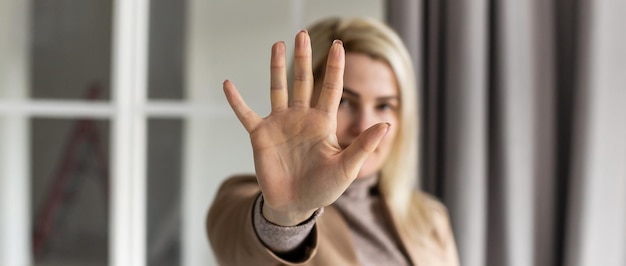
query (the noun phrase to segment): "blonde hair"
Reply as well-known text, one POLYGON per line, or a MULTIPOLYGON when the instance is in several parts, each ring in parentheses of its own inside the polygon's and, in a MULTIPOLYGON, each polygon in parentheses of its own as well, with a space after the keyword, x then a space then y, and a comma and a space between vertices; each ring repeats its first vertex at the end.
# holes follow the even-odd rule
POLYGON ((399 129, 388 158, 382 167, 379 185, 380 192, 387 203, 394 219, 399 220, 400 232, 412 235, 416 233, 422 236, 433 228, 431 219, 424 202, 419 193, 414 193, 418 179, 418 119, 416 83, 414 71, 409 54, 401 39, 391 28, 379 21, 367 18, 330 18, 317 22, 308 28, 313 52, 312 57, 312 66, 315 84, 322 81, 326 65, 329 49, 333 40, 338 39, 342 41, 346 52, 359 53, 364 54, 388 64, 395 75, 400 95, 399 129), (418 215, 409 215, 409 210, 412 214, 417 211, 418 215))

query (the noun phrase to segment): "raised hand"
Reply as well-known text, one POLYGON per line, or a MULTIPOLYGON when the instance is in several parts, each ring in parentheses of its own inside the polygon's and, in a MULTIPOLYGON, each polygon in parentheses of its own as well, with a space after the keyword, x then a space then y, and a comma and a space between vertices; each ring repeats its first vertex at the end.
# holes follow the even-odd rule
POLYGON ((270 221, 278 225, 289 226, 298 224, 310 217, 316 209, 332 204, 347 188, 356 177, 367 156, 373 152, 388 130, 389 124, 384 123, 376 124, 365 131, 349 146, 343 151, 338 143, 336 135, 338 105, 342 96, 345 53, 341 41, 334 41, 330 49, 325 76, 316 105, 311 107, 311 98, 314 87, 311 63, 311 44, 307 31, 300 31, 296 37, 294 55, 294 86, 291 106, 288 102, 288 95, 285 58, 286 50, 284 42, 277 42, 272 46, 271 63, 271 113, 263 119, 249 108, 232 83, 228 81, 224 81, 224 92, 229 103, 240 121, 250 134, 253 150, 256 175, 264 197, 263 215, 270 221))

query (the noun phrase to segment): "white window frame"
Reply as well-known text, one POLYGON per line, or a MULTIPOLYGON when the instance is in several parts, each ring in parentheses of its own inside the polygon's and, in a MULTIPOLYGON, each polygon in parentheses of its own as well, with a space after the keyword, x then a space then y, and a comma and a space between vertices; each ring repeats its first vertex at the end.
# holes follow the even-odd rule
POLYGON ((111 159, 111 198, 110 234, 109 249, 111 253, 111 265, 146 265, 146 234, 145 230, 146 214, 146 154, 146 115, 141 111, 146 103, 148 34, 149 20, 149 0, 119 0, 114 2, 113 17, 113 45, 112 82, 113 104, 116 111, 112 118, 113 125, 111 159))

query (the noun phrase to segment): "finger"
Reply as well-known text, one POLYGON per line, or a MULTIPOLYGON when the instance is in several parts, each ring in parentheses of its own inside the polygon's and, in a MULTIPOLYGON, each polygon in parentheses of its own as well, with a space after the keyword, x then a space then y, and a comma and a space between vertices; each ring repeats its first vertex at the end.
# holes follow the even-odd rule
POLYGON ((335 117, 343 90, 343 78, 345 63, 345 52, 343 47, 343 43, 339 40, 335 40, 331 48, 327 61, 326 73, 319 98, 316 107, 321 110, 328 112, 335 117))
POLYGON ((294 82, 292 106, 302 107, 306 107, 310 106, 310 101, 313 84, 312 68, 311 64, 311 48, 310 39, 307 30, 302 30, 296 35, 294 55, 294 82))
POLYGON ((287 80, 286 76, 285 51, 285 46, 284 42, 276 42, 272 47, 271 61, 270 65, 271 77, 270 93, 271 101, 271 105, 272 111, 277 111, 284 110, 288 105, 287 80))
POLYGON ((381 141, 388 131, 390 127, 390 123, 379 123, 369 128, 360 134, 355 141, 344 150, 342 155, 344 163, 344 169, 348 169, 347 176, 356 177, 362 165, 370 154, 375 151, 381 141))
POLYGON ((233 84, 229 80, 225 80, 223 84, 224 93, 231 107, 242 124, 249 133, 260 123, 261 119, 254 111, 250 109, 241 96, 233 84))

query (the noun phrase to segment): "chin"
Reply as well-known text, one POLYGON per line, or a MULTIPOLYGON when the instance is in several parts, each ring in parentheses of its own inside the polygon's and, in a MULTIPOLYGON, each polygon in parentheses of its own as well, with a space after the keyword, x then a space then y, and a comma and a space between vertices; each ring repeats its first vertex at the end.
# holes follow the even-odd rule
POLYGON ((371 176, 381 171, 382 165, 378 165, 378 167, 376 167, 370 163, 366 160, 366 162, 365 162, 357 175, 357 178, 362 178, 371 176))
POLYGON ((358 176, 357 174, 356 180, 357 179, 363 178, 368 176, 370 175, 361 175, 360 172, 358 176))
POLYGON ((357 179, 358 178, 368 177, 381 172, 388 155, 388 152, 380 152, 380 150, 377 150, 368 157, 361 167, 360 171, 357 175, 357 179))

